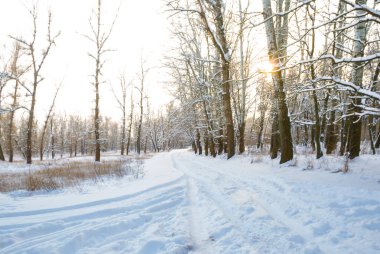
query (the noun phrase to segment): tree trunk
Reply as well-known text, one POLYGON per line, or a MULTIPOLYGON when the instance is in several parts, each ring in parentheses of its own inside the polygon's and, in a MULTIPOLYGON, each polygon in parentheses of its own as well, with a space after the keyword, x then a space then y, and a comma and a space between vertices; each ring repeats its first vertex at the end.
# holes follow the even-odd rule
POLYGON ((95 114, 94 118, 95 130, 95 160, 96 162, 100 162, 100 127, 99 108, 99 87, 98 76, 98 72, 97 72, 96 76, 95 91, 96 89, 95 106, 95 114))
POLYGON ((210 153, 212 157, 216 157, 215 143, 213 139, 214 138, 210 138, 210 153))
POLYGON ((306 124, 302 127, 304 127, 304 140, 305 140, 304 142, 304 146, 307 147, 309 142, 309 132, 308 128, 309 129, 307 125, 306 124))
POLYGON ((205 149, 204 147, 205 152, 205 156, 208 156, 209 154, 209 140, 207 132, 207 129, 204 133, 204 142, 205 146, 204 144, 205 149))
POLYGON ((377 137, 375 143, 375 148, 380 148, 380 130, 377 135, 377 137))
POLYGON ((223 130, 219 130, 218 146, 218 155, 221 155, 223 153, 224 149, 223 134, 223 130))
POLYGON ((350 128, 350 121, 347 119, 343 121, 342 120, 342 124, 340 136, 341 143, 340 146, 340 156, 342 156, 346 153, 346 149, 348 137, 348 133, 350 128))
POLYGON ((131 92, 131 110, 129 118, 128 135, 128 137, 126 149, 126 154, 128 155, 129 153, 131 141, 131 136, 133 121, 133 112, 134 108, 133 103, 133 95, 131 92))
POLYGON ((227 160, 235 155, 234 136, 234 129, 231 105, 230 96, 230 85, 229 62, 223 62, 222 71, 223 69, 223 95, 224 115, 226 123, 227 137, 226 135, 227 145, 227 160))
POLYGON ((315 126, 312 126, 311 129, 311 145, 313 152, 316 150, 315 144, 316 146, 315 135, 315 126))
POLYGON ((34 116, 35 105, 36 101, 37 83, 37 77, 35 77, 35 81, 33 86, 32 99, 31 106, 29 111, 29 115, 27 129, 26 151, 26 156, 27 164, 31 164, 32 162, 32 136, 33 132, 34 116))
POLYGON ((125 107, 124 105, 123 112, 123 117, 122 130, 121 147, 121 155, 123 156, 125 151, 125 147, 126 133, 126 116, 125 107))
POLYGON ((1 144, 1 141, 0 143, 0 159, 1 161, 5 161, 5 159, 3 151, 1 144))
POLYGON ((321 123, 321 137, 325 137, 326 135, 327 117, 327 112, 326 112, 328 109, 328 105, 330 97, 331 89, 328 89, 327 95, 325 96, 323 106, 323 113, 321 123))
MULTIPOLYGON (((360 155, 360 148, 361 134, 362 122, 361 117, 357 115, 354 115, 350 117, 351 124, 350 125, 348 142, 347 146, 349 154, 349 158, 352 159, 360 155)), ((355 30, 355 36, 353 53, 353 57, 364 57, 364 50, 366 42, 367 28, 367 22, 361 22, 356 25, 355 30)), ((356 86, 362 87, 363 76, 364 68, 362 62, 354 62, 353 65, 352 81, 356 86)), ((356 113, 360 113, 360 109, 356 106, 361 106, 361 99, 357 98, 353 99, 354 104, 350 111, 355 114, 356 113)), ((359 21, 365 19, 365 11, 361 10, 356 10, 356 16, 359 21)), ((367 0, 355 0, 356 4, 362 6, 367 4, 367 0)))
POLYGON ((272 15, 271 3, 270 0, 262 0, 263 8, 263 15, 266 22, 265 22, 267 38, 268 50, 268 56, 271 63, 275 65, 273 69, 272 77, 274 82, 275 90, 278 96, 278 114, 280 138, 280 145, 281 155, 280 164, 284 163, 293 159, 293 147, 292 142, 290 121, 288 113, 288 108, 286 102, 286 95, 284 89, 284 80, 282 74, 281 67, 281 63, 279 57, 276 38, 276 33, 273 20, 272 15))
MULTIPOLYGON (((312 94, 314 105, 315 126, 314 131, 315 136, 314 139, 316 151, 316 158, 318 159, 323 156, 323 153, 321 147, 321 142, 320 138, 321 130, 321 124, 319 114, 319 105, 317 95, 315 89, 315 84, 313 84, 314 90, 313 88, 312 94)), ((313 66, 312 69, 314 69, 313 66)))
POLYGON ((140 96, 140 117, 138 126, 137 137, 137 141, 136 145, 137 153, 140 154, 141 148, 141 131, 142 127, 143 113, 143 80, 141 81, 140 96))
POLYGON ((198 150, 198 154, 201 155, 202 155, 202 147, 200 137, 200 133, 198 129, 196 131, 196 142, 198 150))
MULTIPOLYGON (((329 122, 327 125, 325 139, 326 154, 332 154, 335 149, 336 149, 337 141, 337 135, 335 123, 335 119, 336 111, 334 110, 332 110, 330 114, 329 122)), ((332 101, 332 107, 334 108, 336 105, 336 101, 334 98, 332 101)))
POLYGON ((270 155, 271 159, 273 159, 277 158, 279 149, 280 147, 280 139, 278 121, 278 114, 275 112, 273 117, 271 135, 271 140, 270 151, 270 155))
POLYGON ((374 156, 376 153, 375 144, 374 135, 376 128, 375 129, 375 124, 373 122, 373 116, 369 116, 368 133, 369 131, 370 142, 372 153, 374 156))
POLYGON ((222 97, 223 105, 223 109, 226 131, 226 143, 227 157, 228 159, 234 156, 235 152, 234 125, 231 106, 230 85, 230 60, 231 62, 230 50, 228 46, 224 22, 221 0, 217 0, 211 5, 213 9, 214 15, 216 35, 213 30, 210 26, 204 9, 203 4, 200 0, 198 0, 198 4, 200 8, 200 12, 199 13, 202 20, 204 26, 211 38, 215 47, 218 51, 221 58, 222 78, 222 88, 223 92, 222 97))
POLYGON ((51 154, 53 160, 55 157, 55 136, 53 130, 53 119, 51 119, 51 134, 52 132, 51 141, 51 148, 52 146, 51 154))
POLYGON ((244 63, 243 44, 244 22, 242 13, 241 0, 239 0, 239 22, 240 20, 239 38, 240 46, 239 44, 240 56, 240 77, 242 85, 242 96, 241 94, 242 100, 239 115, 239 124, 238 128, 239 136, 239 154, 240 154, 244 153, 245 149, 245 138, 246 116, 246 81, 244 73, 244 63))
POLYGON ((13 162, 14 151, 13 150, 13 142, 14 118, 15 112, 17 104, 17 94, 19 86, 18 73, 17 64, 19 57, 20 49, 20 45, 21 44, 17 43, 15 45, 15 49, 13 57, 13 60, 11 68, 11 72, 12 76, 16 76, 15 84, 12 101, 12 110, 10 113, 9 120, 9 124, 8 131, 9 129, 7 144, 8 142, 9 156, 9 162, 13 162))
POLYGON ((147 144, 148 138, 149 137, 145 136, 144 149, 144 154, 148 153, 147 152, 147 144))
MULTIPOLYGON (((323 153, 321 147, 321 142, 320 138, 321 134, 321 122, 319 113, 320 109, 316 90, 316 86, 315 82, 312 81, 312 96, 314 107, 314 114, 315 124, 314 128, 315 132, 314 133, 315 135, 314 139, 316 151, 316 158, 318 159, 323 156, 323 153)), ((316 29, 312 28, 311 41, 311 46, 307 51, 310 59, 314 58, 315 44, 315 30, 316 29)), ((312 27, 314 27, 315 21, 316 9, 312 7, 312 13, 310 13, 310 9, 308 5, 307 10, 308 15, 310 18, 312 27)), ((311 80, 315 80, 316 79, 315 68, 313 63, 311 63, 310 66, 310 70, 311 80)))
MULTIPOLYGON (((257 140, 257 149, 260 149, 262 146, 262 139, 264 127, 265 114, 264 111, 262 111, 260 116, 259 125, 259 130, 257 140)), ((278 151, 278 148, 277 149, 278 151)))
POLYGON ((245 121, 242 121, 239 125, 238 130, 239 134, 238 138, 239 136, 239 154, 243 154, 245 150, 245 121))
POLYGON ((195 154, 197 154, 197 148, 196 143, 193 139, 192 143, 192 147, 195 154))

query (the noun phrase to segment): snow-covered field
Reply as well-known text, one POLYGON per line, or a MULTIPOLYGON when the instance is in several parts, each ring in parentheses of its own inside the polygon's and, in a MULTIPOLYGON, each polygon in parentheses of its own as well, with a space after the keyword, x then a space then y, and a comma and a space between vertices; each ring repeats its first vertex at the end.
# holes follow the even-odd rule
POLYGON ((300 156, 297 166, 281 166, 264 158, 252 160, 244 157, 237 157, 227 161, 221 158, 214 159, 197 156, 185 150, 179 150, 168 153, 161 153, 145 162, 145 178, 136 180, 124 179, 112 180, 95 185, 86 185, 82 190, 70 189, 32 195, 22 195, 18 192, 0 195, 0 253, 213 253, 380 253, 380 156, 364 156, 349 163, 350 170, 347 174, 331 173, 342 166, 342 161, 333 157, 325 159, 314 165, 314 170, 303 170, 312 160, 300 156))

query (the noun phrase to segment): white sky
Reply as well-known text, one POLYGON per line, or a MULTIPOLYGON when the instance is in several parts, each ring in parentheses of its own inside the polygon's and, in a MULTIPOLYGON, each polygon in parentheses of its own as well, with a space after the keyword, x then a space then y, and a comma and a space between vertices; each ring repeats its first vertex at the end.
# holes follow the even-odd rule
MULTIPOLYGON (((91 50, 89 42, 80 34, 89 34, 89 18, 96 5, 97 0, 39 0, 39 35, 44 38, 46 31, 46 20, 48 7, 53 11, 53 30, 62 32, 57 41, 57 46, 53 48, 42 71, 42 75, 45 79, 38 89, 38 95, 37 116, 41 118, 45 115, 51 102, 54 91, 54 86, 63 80, 64 85, 57 100, 56 107, 58 112, 76 113, 89 116, 94 105, 93 101, 94 95, 91 83, 94 64, 86 53, 91 50)), ((117 50, 108 54, 104 72, 105 81, 109 81, 117 87, 117 78, 122 71, 126 72, 126 81, 134 79, 137 85, 136 73, 139 67, 141 52, 147 61, 147 66, 152 68, 147 77, 146 83, 151 104, 156 109, 170 100, 164 85, 165 73, 159 70, 162 58, 170 42, 170 32, 163 0, 116 0, 110 1, 104 0, 105 23, 110 24, 120 4, 119 16, 107 48, 117 50)), ((31 18, 26 9, 32 5, 32 0, 0 0, 0 56, 8 55, 13 41, 7 35, 21 36, 28 39, 31 34, 31 18)), ((108 84, 102 84, 101 99, 101 114, 118 119, 120 114, 108 84)))

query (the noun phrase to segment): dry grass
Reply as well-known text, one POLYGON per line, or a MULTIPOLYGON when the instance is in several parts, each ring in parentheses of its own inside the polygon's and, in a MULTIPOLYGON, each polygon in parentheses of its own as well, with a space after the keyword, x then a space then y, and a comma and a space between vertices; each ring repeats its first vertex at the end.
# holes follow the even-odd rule
POLYGON ((105 178, 120 178, 127 175, 131 175, 135 178, 139 178, 143 176, 142 160, 135 161, 130 159, 119 160, 97 163, 86 161, 81 161, 67 162, 63 164, 54 165, 43 165, 43 168, 26 172, 16 172, 0 173, 0 192, 9 192, 19 190, 37 191, 40 190, 50 191, 67 187, 79 187, 82 182, 88 180, 95 182, 104 181, 105 178))

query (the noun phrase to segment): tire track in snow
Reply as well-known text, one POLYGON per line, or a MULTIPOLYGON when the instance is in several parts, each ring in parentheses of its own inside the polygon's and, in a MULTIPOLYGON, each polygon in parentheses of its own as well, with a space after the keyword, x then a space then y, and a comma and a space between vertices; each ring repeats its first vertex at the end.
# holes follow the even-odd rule
MULTIPOLYGON (((162 217, 168 217, 168 211, 179 207, 183 204, 185 193, 183 185, 184 178, 180 179, 137 193, 116 198, 110 201, 104 200, 101 202, 91 203, 90 209, 82 204, 79 209, 76 205, 71 212, 66 206, 61 212, 58 208, 54 210, 55 218, 48 218, 44 221, 22 225, 22 227, 12 233, 12 237, 32 235, 34 230, 45 233, 43 235, 33 236, 0 249, 0 253, 27 252, 33 250, 44 249, 44 243, 47 249, 40 252, 49 252, 48 246, 53 244, 65 253, 87 248, 86 241, 88 241, 92 246, 96 246, 106 242, 109 236, 114 237, 127 231, 132 230, 133 234, 145 233, 152 224, 167 220, 162 217), (46 234, 44 227, 51 226, 54 224, 58 227, 52 227, 52 232, 46 234), (111 233, 107 236, 101 232, 106 232, 111 233), (98 241, 93 242, 98 234, 98 241)), ((36 219, 37 209, 31 213, 18 213, 12 218, 8 213, 6 217, 8 219, 24 221, 31 217, 36 219)), ((42 210, 41 216, 46 215, 46 211, 42 210)), ((7 230, 12 229, 12 223, 10 223, 7 230)), ((7 229, 6 225, 0 228, 7 229)))
POLYGON ((204 226, 208 222, 203 219, 204 214, 202 212, 199 208, 199 203, 198 192, 199 192, 195 184, 191 179, 187 178, 187 192, 188 190, 187 198, 189 199, 190 211, 190 218, 189 222, 190 232, 191 237, 194 247, 192 251, 194 253, 216 253, 212 249, 210 242, 210 237, 207 231, 204 226))
POLYGON ((237 248, 244 253, 257 253, 254 249, 250 240, 247 236, 247 233, 238 220, 232 216, 234 210, 228 209, 223 196, 214 195, 216 192, 211 183, 204 181, 208 178, 202 179, 189 172, 194 168, 189 167, 189 165, 185 165, 181 159, 176 158, 177 153, 173 153, 172 158, 173 166, 185 174, 188 179, 189 184, 188 185, 189 199, 191 200, 189 208, 191 212, 190 222, 192 230, 196 229, 195 233, 192 234, 193 241, 199 250, 195 249, 195 253, 233 253, 233 250, 237 248), (211 251, 210 248, 214 246, 214 242, 218 242, 219 249, 211 251), (208 191, 209 188, 214 190, 213 192, 208 191), (201 227, 198 225, 206 225, 201 227), (224 248, 220 248, 221 244, 224 248))
MULTIPOLYGON (((270 205, 256 195, 259 190, 259 186, 253 186, 251 181, 248 185, 246 179, 241 179, 231 174, 227 174, 218 170, 212 169, 197 161, 193 160, 192 156, 185 156, 187 155, 179 152, 177 160, 181 161, 189 169, 185 173, 200 182, 204 181, 203 185, 213 190, 206 193, 209 197, 213 198, 216 203, 220 205, 220 209, 224 211, 225 215, 236 227, 241 229, 244 233, 243 235, 251 237, 250 243, 260 246, 260 250, 265 250, 266 253, 274 253, 283 251, 288 248, 299 251, 308 239, 312 238, 309 231, 306 230, 300 225, 283 214, 271 204, 270 205), (229 198, 229 204, 234 202, 225 191, 216 188, 218 181, 222 187, 228 186, 235 191, 240 191, 244 190, 248 194, 254 197, 252 201, 255 209, 261 210, 262 215, 249 223, 254 228, 246 228, 244 224, 240 222, 240 217, 236 215, 236 209, 231 209, 230 206, 224 199, 229 198), (253 237, 256 241, 251 241, 253 237)), ((273 190, 270 188, 264 192, 269 194, 273 190)))

